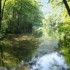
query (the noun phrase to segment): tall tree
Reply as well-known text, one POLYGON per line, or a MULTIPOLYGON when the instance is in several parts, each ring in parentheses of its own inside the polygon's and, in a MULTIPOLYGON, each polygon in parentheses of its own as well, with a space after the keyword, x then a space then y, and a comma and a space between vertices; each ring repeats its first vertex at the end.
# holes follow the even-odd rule
POLYGON ((54 7, 58 6, 64 4, 67 11, 70 17, 70 8, 68 2, 70 2, 69 0, 51 0, 48 2, 53 3, 54 3, 53 6, 54 7), (55 5, 56 6, 54 6, 54 5, 55 5))
POLYGON ((63 0, 63 2, 66 8, 69 15, 70 17, 70 9, 68 4, 66 0, 63 0))
POLYGON ((0 1, 0 30, 1 28, 1 0, 0 1))
MULTIPOLYGON (((0 41, 1 39, 2 41, 3 37, 1 33, 2 33, 1 29, 2 25, 2 21, 4 9, 6 0, 3 2, 3 7, 2 4, 2 0, 0 0, 0 41)), ((2 66, 4 66, 3 57, 4 59, 3 51, 3 47, 4 46, 0 45, 0 54, 2 66)))
POLYGON ((3 16, 4 15, 3 21, 7 21, 2 23, 4 24, 5 22, 7 24, 7 28, 6 31, 12 33, 20 33, 18 32, 22 33, 26 33, 30 32, 31 34, 33 26, 34 25, 36 25, 41 23, 41 19, 40 21, 41 17, 41 13, 39 9, 39 5, 35 2, 32 0, 15 0, 11 1, 13 0, 10 1, 8 0, 5 6, 4 12, 3 16))
POLYGON ((7 0, 4 0, 3 5, 2 7, 2 0, 0 0, 0 31, 1 29, 2 21, 4 9, 6 1, 7 0))

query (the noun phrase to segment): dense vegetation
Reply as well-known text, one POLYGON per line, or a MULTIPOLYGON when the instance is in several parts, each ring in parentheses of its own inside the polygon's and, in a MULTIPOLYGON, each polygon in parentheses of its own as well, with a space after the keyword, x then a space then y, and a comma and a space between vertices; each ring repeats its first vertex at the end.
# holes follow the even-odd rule
POLYGON ((39 9, 39 6, 37 2, 33 0, 0 0, 1 2, 0 1, 1 5, 1 11, 0 15, 1 19, 0 24, 0 66, 4 66, 11 67, 15 65, 23 60, 29 61, 28 60, 31 58, 32 54, 37 47, 38 45, 38 40, 35 36, 35 34, 33 37, 34 29, 32 29, 36 27, 37 30, 38 26, 40 26, 41 20, 42 16, 41 18, 41 13, 39 9))
POLYGON ((58 19, 59 21, 60 19, 58 26, 55 28, 58 30, 59 34, 59 42, 58 47, 59 45, 58 50, 59 48, 62 52, 62 53, 65 57, 66 62, 69 64, 70 64, 70 0, 62 0, 56 1, 56 2, 52 0, 52 2, 51 2, 53 7, 54 7, 55 10, 59 8, 60 6, 61 8, 61 10, 60 15, 58 19), (55 8, 54 6, 55 4, 55 8))
POLYGON ((40 17, 41 12, 39 10, 39 5, 35 2, 31 0, 26 0, 28 1, 24 0, 17 0, 19 1, 15 0, 10 0, 12 1, 6 0, 2 0, 2 20, 3 18, 2 22, 1 27, 2 32, 11 33, 32 33, 33 24, 34 25, 40 25, 38 23, 42 22, 41 21, 41 15, 40 17))
POLYGON ((19 63, 23 60, 27 61, 31 59, 32 53, 34 53, 35 49, 37 49, 38 45, 38 39, 39 41, 38 37, 40 34, 45 33, 46 36, 51 36, 52 38, 54 37, 59 39, 59 42, 57 50, 61 50, 63 55, 65 56, 65 59, 68 64, 70 64, 70 0, 57 0, 59 1, 53 0, 49 0, 48 4, 49 3, 50 3, 55 12, 54 11, 51 15, 50 13, 48 19, 47 16, 44 18, 41 17, 43 16, 41 10, 38 8, 40 7, 38 3, 34 0, 0 0, 1 5, 0 16, 1 21, 0 22, 0 66, 5 66, 10 67, 14 66, 18 63, 19 63), (35 31, 36 30, 38 29, 40 33, 38 35, 35 31), (55 11, 59 10, 58 11, 58 12, 55 11), (41 27, 40 29, 38 28, 41 27), (37 36, 35 35, 37 34, 37 36), (58 13, 59 12, 61 13, 58 13))

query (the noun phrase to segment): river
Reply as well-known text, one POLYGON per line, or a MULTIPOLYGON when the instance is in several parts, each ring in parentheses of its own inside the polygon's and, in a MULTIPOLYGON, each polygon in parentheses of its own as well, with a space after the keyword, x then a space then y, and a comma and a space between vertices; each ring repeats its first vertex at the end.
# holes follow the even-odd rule
POLYGON ((65 62, 64 56, 61 54, 61 51, 54 51, 54 49, 58 47, 58 39, 49 38, 44 36, 40 38, 40 42, 41 42, 38 49, 37 48, 36 52, 31 61, 32 63, 30 70, 67 70, 69 67, 65 62))

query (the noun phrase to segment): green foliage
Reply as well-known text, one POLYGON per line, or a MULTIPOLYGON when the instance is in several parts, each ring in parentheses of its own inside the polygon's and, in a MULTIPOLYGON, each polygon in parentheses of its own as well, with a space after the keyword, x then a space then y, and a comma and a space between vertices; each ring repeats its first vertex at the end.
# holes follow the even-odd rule
MULTIPOLYGON (((64 56, 67 63, 70 64, 70 16, 68 14, 63 2, 63 0, 50 0, 50 2, 52 6, 55 11, 57 10, 60 11, 57 9, 61 8, 61 9, 60 13, 61 11, 60 16, 58 19, 61 18, 59 23, 58 24, 57 29, 59 33, 59 46, 58 50, 59 48, 62 52, 62 53, 64 56)), ((66 0, 69 6, 70 8, 70 0, 66 0)), ((57 14, 58 14, 58 13, 57 12, 57 14)))
MULTIPOLYGON (((64 56, 64 55, 67 63, 70 64, 70 23, 63 23, 59 26, 59 31, 61 36, 64 33, 64 35, 63 38, 61 38, 60 43, 59 43, 59 47, 61 48, 61 50, 64 56)), ((62 37, 62 36, 61 37, 62 37)))
MULTIPOLYGON (((62 52, 62 53, 65 57, 66 62, 69 64, 70 64, 70 17, 66 14, 63 16, 64 18, 63 22, 59 24, 58 28, 60 35, 60 39, 59 46, 62 52)), ((66 12, 65 11, 65 13, 66 13, 66 12)))
POLYGON ((41 18, 41 14, 40 16, 41 12, 39 10, 39 5, 35 2, 31 0, 7 0, 5 4, 4 13, 3 11, 3 16, 2 29, 8 33, 32 33, 32 30, 33 26, 38 24, 42 21, 40 20, 41 18))
MULTIPOLYGON (((28 60, 29 60, 37 47, 38 43, 38 41, 35 37, 31 35, 32 36, 28 35, 24 36, 25 34, 30 34, 34 31, 32 29, 37 26, 37 28, 38 28, 42 20, 40 19, 42 19, 41 14, 42 14, 39 9, 39 6, 37 2, 33 0, 2 0, 2 4, 1 8, 2 14, 0 15, 3 15, 2 19, 0 33, 0 46, 2 47, 3 51, 4 55, 3 53, 4 58, 3 60, 6 67, 10 67, 15 66, 15 65, 23 60, 27 61, 28 60), (20 35, 20 34, 24 34, 24 35, 20 35), (8 34, 9 32, 10 34, 10 35, 8 34)), ((2 59, 3 58, 0 58, 0 62, 2 59)), ((2 53, 0 49, 0 54, 2 53)), ((0 65, 2 65, 1 62, 0 65)))

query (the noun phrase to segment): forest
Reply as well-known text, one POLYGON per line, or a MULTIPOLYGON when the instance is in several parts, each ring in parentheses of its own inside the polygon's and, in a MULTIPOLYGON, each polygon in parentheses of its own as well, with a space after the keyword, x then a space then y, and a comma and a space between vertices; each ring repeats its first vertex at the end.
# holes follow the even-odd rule
MULTIPOLYGON (((23 68, 22 66, 18 67, 18 66, 22 61, 27 62, 29 62, 35 54, 35 53, 37 54, 39 53, 44 55, 45 51, 43 50, 45 45, 46 49, 46 52, 49 53, 57 52, 61 51, 61 55, 64 57, 65 61, 65 62, 69 67, 70 65, 70 0, 0 0, 0 67, 6 67, 7 69, 8 70, 39 70, 37 69, 26 69, 29 68, 25 66, 25 65, 29 66, 31 65, 27 64, 23 65, 23 68), (42 47, 44 47, 40 50, 43 52, 38 51, 37 53, 37 49, 38 49, 42 47), (16 67, 16 69, 11 69, 14 67, 16 67), (56 43, 57 41, 57 45, 55 45, 56 43), (48 47, 49 44, 49 49, 48 47), (47 52, 50 51, 52 52, 47 52)), ((70 70, 70 68, 66 69, 57 69, 60 70, 70 70)), ((49 69, 52 70, 58 70, 56 69, 49 69)), ((46 70, 44 69, 38 69, 41 70, 46 70)), ((2 70, 1 68, 0 70, 2 70)))

